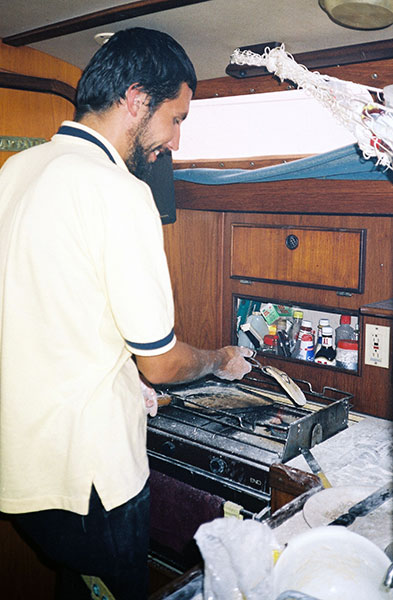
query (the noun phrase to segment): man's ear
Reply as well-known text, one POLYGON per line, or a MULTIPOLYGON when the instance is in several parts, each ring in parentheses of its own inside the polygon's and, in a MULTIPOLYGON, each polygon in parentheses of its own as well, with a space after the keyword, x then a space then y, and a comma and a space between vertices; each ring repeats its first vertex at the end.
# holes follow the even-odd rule
POLYGON ((132 116, 135 117, 137 116, 139 111, 142 107, 146 106, 147 98, 147 94, 140 89, 137 84, 132 84, 126 92, 125 99, 126 104, 129 111, 132 116))

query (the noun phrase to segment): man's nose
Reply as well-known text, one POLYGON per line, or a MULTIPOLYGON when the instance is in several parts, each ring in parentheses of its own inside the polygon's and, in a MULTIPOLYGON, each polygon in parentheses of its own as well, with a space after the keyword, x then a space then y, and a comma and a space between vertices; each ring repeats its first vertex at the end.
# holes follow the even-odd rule
POLYGON ((179 149, 180 139, 180 125, 176 126, 175 132, 172 138, 168 143, 167 145, 168 149, 172 151, 176 151, 179 149))

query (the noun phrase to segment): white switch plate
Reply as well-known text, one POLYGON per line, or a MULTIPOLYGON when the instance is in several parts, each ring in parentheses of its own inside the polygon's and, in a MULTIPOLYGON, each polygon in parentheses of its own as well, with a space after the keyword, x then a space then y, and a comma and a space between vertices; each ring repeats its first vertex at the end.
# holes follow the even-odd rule
POLYGON ((365 339, 365 364, 386 368, 389 368, 389 357, 390 335, 390 327, 368 324, 366 324, 365 339))

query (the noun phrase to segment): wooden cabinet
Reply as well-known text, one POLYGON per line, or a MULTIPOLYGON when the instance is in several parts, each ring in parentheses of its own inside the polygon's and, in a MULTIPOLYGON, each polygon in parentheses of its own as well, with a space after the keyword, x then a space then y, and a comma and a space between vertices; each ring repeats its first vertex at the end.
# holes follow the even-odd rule
POLYGON ((309 381, 317 392, 328 386, 352 393, 354 410, 391 419, 393 390, 392 376, 393 312, 388 301, 393 297, 393 190, 390 182, 324 181, 305 180, 263 183, 210 186, 176 182, 175 187, 179 218, 170 230, 164 228, 174 289, 177 315, 176 330, 179 338, 199 347, 212 348, 237 342, 236 329, 236 299, 250 298, 294 306, 304 306, 337 314, 353 314, 359 325, 359 359, 357 372, 351 372, 297 360, 269 356, 259 357, 263 364, 274 364, 295 378, 309 381), (389 369, 364 363, 365 332, 367 323, 390 328, 389 369))
POLYGON ((283 225, 254 222, 238 223, 235 217, 230 226, 231 265, 229 277, 234 278, 278 283, 361 292, 363 287, 364 271, 365 230, 332 228, 295 225, 291 224, 292 219, 288 218, 288 223, 283 225))
POLYGON ((224 257, 224 304, 223 317, 226 324, 224 343, 237 343, 235 328, 235 303, 237 298, 249 297, 269 302, 307 307, 324 312, 349 312, 358 320, 360 334, 358 371, 344 373, 336 369, 302 361, 265 356, 260 358, 263 364, 276 364, 292 377, 309 381, 318 392, 325 385, 353 393, 355 410, 391 419, 392 376, 389 369, 364 364, 364 326, 372 321, 371 314, 366 317, 360 312, 363 306, 392 296, 393 282, 393 219, 386 217, 367 217, 351 215, 321 215, 255 214, 227 212, 225 216, 223 253, 224 257), (284 245, 290 231, 300 240, 297 248, 289 249, 284 245), (247 231, 251 233, 251 242, 246 236, 247 231))

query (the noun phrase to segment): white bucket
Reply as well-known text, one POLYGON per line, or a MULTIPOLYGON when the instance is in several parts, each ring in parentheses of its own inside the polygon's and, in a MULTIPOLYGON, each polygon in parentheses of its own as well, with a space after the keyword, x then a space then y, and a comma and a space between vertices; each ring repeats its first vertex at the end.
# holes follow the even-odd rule
POLYGON ((387 600, 392 597, 391 592, 384 587, 383 581, 390 562, 386 554, 373 543, 364 537, 349 531, 344 527, 332 526, 314 528, 291 539, 279 558, 273 570, 275 597, 285 590, 293 590, 306 593, 320 600, 387 600))

